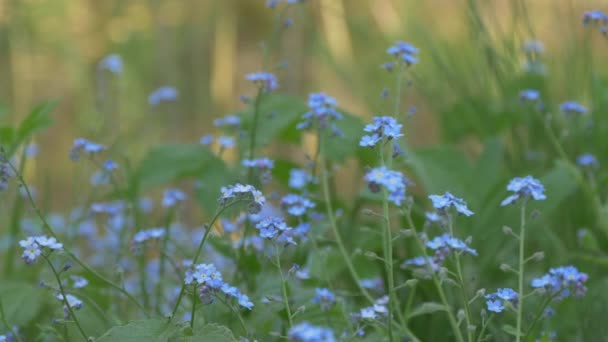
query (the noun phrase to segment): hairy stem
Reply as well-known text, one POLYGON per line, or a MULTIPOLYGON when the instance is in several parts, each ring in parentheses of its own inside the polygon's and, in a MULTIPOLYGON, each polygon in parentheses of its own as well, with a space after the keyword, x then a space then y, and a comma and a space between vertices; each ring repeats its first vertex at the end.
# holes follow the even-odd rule
POLYGON ((517 308, 516 338, 516 342, 520 342, 522 337, 522 331, 521 333, 523 313, 524 295, 524 278, 525 256, 525 235, 526 213, 526 200, 524 198, 521 206, 520 219, 521 221, 519 237, 519 257, 518 280, 518 286, 519 302, 517 308))

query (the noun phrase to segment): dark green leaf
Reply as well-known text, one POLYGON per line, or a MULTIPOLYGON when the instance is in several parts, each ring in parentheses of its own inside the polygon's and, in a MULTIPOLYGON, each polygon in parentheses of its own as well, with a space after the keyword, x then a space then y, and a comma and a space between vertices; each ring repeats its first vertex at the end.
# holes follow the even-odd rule
POLYGON ((118 341, 131 342, 147 341, 162 342, 168 341, 178 333, 178 330, 176 326, 171 324, 165 319, 147 319, 149 320, 133 321, 125 325, 117 326, 113 327, 95 341, 100 342, 114 342, 118 341))
POLYGON ((237 341, 232 332, 226 327, 221 325, 210 323, 211 324, 206 324, 200 327, 195 328, 194 335, 176 339, 176 341, 181 341, 185 342, 190 341, 195 342, 202 341, 225 342, 233 342, 237 341))
MULTIPOLYGON (((513 336, 517 336, 517 331, 516 327, 511 326, 511 325, 506 324, 502 326, 502 330, 508 334, 513 336)), ((522 335, 524 334, 519 334, 522 335)))
POLYGON ((26 283, 9 282, 3 280, 0 286, 0 299, 4 308, 4 313, 8 322, 16 326, 25 326, 37 316, 42 310, 45 303, 46 293, 39 288, 26 283))
POLYGON ((409 315, 408 318, 410 318, 422 315, 431 314, 440 311, 446 311, 449 309, 444 305, 439 303, 431 302, 426 302, 421 304, 417 307, 412 310, 409 315))

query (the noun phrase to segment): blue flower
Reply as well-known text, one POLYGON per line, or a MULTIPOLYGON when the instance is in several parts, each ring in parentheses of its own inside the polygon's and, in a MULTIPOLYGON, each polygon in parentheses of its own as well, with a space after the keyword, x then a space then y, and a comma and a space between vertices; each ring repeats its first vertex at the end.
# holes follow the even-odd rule
POLYGON ((380 187, 384 187, 388 193, 388 200, 396 205, 400 206, 405 199, 406 184, 409 184, 409 180, 400 172, 390 170, 384 166, 376 168, 369 171, 364 177, 365 181, 368 182, 371 191, 376 192, 380 190, 380 187))
POLYGON ((502 312, 505 308, 500 300, 487 300, 486 303, 488 310, 489 311, 493 312, 498 313, 502 312))
POLYGON ((581 297, 585 294, 587 289, 584 284, 588 279, 588 274, 581 272, 579 272, 577 268, 573 266, 566 266, 564 267, 551 268, 548 273, 539 278, 533 279, 531 283, 532 287, 537 288, 545 288, 552 294, 558 294, 558 298, 564 298, 573 295, 576 297, 581 297))
POLYGON ((540 100, 540 94, 537 90, 533 90, 530 89, 521 91, 519 96, 521 101, 526 102, 535 102, 540 100))
POLYGON ((240 293, 237 297, 238 304, 243 307, 251 311, 254 305, 251 301, 247 295, 240 293))
POLYGON ((281 199, 281 204, 284 209, 291 215, 296 217, 303 216, 308 210, 315 208, 315 204, 310 200, 306 197, 294 194, 288 194, 281 199))
POLYGON ((395 119, 389 116, 385 116, 381 117, 373 117, 373 124, 368 124, 364 127, 364 131, 372 134, 363 136, 359 144, 361 146, 366 146, 373 147, 379 142, 385 138, 388 140, 396 139, 404 135, 401 132, 402 125, 398 123, 395 119))
POLYGON ((265 72, 257 72, 246 75, 246 79, 252 82, 262 89, 265 92, 269 92, 278 88, 279 85, 275 75, 271 73, 265 72))
POLYGON ((419 49, 415 47, 411 44, 406 42, 399 41, 394 45, 387 49, 387 53, 394 56, 399 62, 403 62, 407 66, 409 66, 418 63, 418 58, 416 57, 419 51, 419 49))
POLYGON ((522 177, 517 177, 511 180, 506 189, 515 193, 509 196, 501 202, 501 206, 509 205, 509 204, 513 203, 518 199, 524 197, 530 197, 536 200, 542 200, 546 199, 544 192, 544 188, 541 182, 531 176, 522 177))
POLYGON ((220 136, 217 140, 219 144, 222 149, 226 149, 231 148, 235 146, 235 140, 233 137, 229 136, 220 136))
POLYGON ((160 239, 165 236, 165 230, 162 228, 151 228, 153 229, 149 229, 140 231, 134 235, 133 242, 136 244, 140 244, 153 239, 159 240, 160 239))
POLYGON ((332 307, 335 303, 336 299, 335 296, 329 289, 325 288, 317 288, 315 289, 316 295, 313 299, 313 303, 320 304, 322 309, 325 311, 332 307))
POLYGON ((462 214, 466 216, 470 216, 474 214, 471 210, 469 210, 466 203, 463 199, 456 197, 447 191, 444 195, 430 195, 429 197, 431 200, 434 208, 440 211, 447 212, 450 207, 454 207, 458 213, 462 214))
POLYGON ((291 169, 290 172, 289 182, 288 183, 289 187, 296 189, 302 189, 306 187, 310 183, 314 181, 313 177, 308 171, 300 169, 291 169))
POLYGON ((492 293, 485 296, 487 300, 486 303, 488 310, 493 312, 498 313, 502 312, 505 308, 505 303, 509 302, 513 305, 517 305, 519 300, 519 296, 517 292, 512 289, 508 288, 500 288, 494 293, 492 293))
POLYGON ((38 236, 31 236, 24 240, 20 240, 19 244, 24 250, 22 256, 26 264, 33 264, 42 253, 45 248, 50 251, 55 251, 63 249, 63 244, 59 243, 54 237, 50 237, 43 235, 38 236))
POLYGON ((110 54, 104 58, 99 62, 99 66, 100 68, 108 71, 114 74, 119 74, 122 72, 123 66, 123 62, 121 57, 117 54, 110 54))
POLYGON ((241 118, 235 115, 227 115, 226 117, 220 118, 214 120, 214 125, 217 127, 225 127, 234 128, 238 127, 241 123, 241 118))
POLYGON ((592 23, 596 24, 602 22, 605 24, 608 23, 608 16, 602 12, 598 10, 594 10, 592 11, 588 11, 584 12, 583 17, 583 24, 588 25, 586 24, 592 23))
POLYGON ((103 169, 107 171, 112 171, 117 169, 118 168, 118 164, 113 161, 114 160, 108 159, 103 165, 103 169))
POLYGON ((459 239, 449 235, 447 232, 441 235, 434 238, 426 243, 427 247, 433 250, 448 249, 448 252, 453 251, 461 251, 466 252, 472 255, 477 256, 476 250, 472 249, 463 241, 459 239))
POLYGON ((207 134, 200 138, 199 143, 202 145, 209 145, 213 143, 213 140, 214 138, 212 134, 207 134))
POLYGON ((303 121, 297 124, 297 129, 309 129, 316 125, 319 128, 325 128, 330 126, 331 121, 340 120, 344 117, 336 110, 337 102, 334 98, 322 93, 309 93, 308 106, 311 109, 302 116, 303 121))
POLYGON ((586 167, 598 167, 599 163, 597 159, 594 155, 588 153, 586 154, 580 155, 577 159, 577 163, 579 166, 586 167))
POLYGON ((431 257, 426 258, 423 256, 417 256, 417 257, 410 259, 404 261, 401 265, 402 268, 406 268, 408 266, 427 267, 433 270, 433 271, 437 271, 439 269, 440 265, 436 263, 436 261, 431 257))
POLYGON ((77 162, 83 153, 87 153, 92 156, 92 155, 97 154, 101 152, 106 149, 105 146, 95 143, 83 138, 75 139, 72 147, 70 151, 70 159, 77 162))
POLYGON ((220 205, 225 205, 231 200, 251 200, 251 205, 253 205, 250 209, 252 213, 256 213, 260 211, 266 202, 265 198, 261 192, 250 185, 245 185, 238 183, 237 184, 224 187, 221 188, 221 195, 219 199, 220 205))
POLYGON ((274 168, 274 161, 268 158, 260 158, 258 159, 245 159, 242 161, 242 165, 247 168, 254 168, 262 170, 266 170, 274 168))
MULTIPOLYGON (((284 233, 292 230, 292 228, 288 226, 282 218, 278 217, 267 217, 256 224, 256 229, 260 230, 260 237, 271 240, 284 233)), ((292 238, 286 237, 286 241, 287 243, 295 245, 296 243, 292 238)))
POLYGON ((574 101, 569 101, 562 103, 560 106, 560 110, 566 114, 584 114, 588 112, 588 109, 582 105, 574 101))
POLYGON ((304 322, 293 326, 289 329, 288 333, 288 337, 290 341, 295 342, 335 342, 337 341, 332 330, 328 328, 320 327, 312 325, 308 322, 304 322))
POLYGON ((149 95, 148 99, 149 105, 156 106, 163 102, 167 102, 176 101, 178 97, 178 92, 176 88, 168 86, 162 86, 157 89, 149 95))
POLYGON ((183 202, 186 198, 186 194, 180 190, 178 189, 166 189, 163 195, 162 205, 165 207, 171 207, 175 206, 178 202, 183 202))

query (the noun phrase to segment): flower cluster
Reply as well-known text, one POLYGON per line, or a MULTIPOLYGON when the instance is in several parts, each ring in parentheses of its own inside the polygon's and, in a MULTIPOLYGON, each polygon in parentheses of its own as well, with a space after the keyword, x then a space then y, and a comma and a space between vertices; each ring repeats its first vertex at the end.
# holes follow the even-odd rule
POLYGON ((316 288, 315 290, 316 294, 312 301, 312 302, 316 304, 320 304, 322 310, 326 311, 330 309, 335 303, 336 299, 335 295, 328 289, 326 288, 316 288))
POLYGON ((265 72, 257 72, 246 75, 246 79, 252 82, 258 86, 262 91, 266 92, 270 92, 278 88, 279 85, 275 75, 271 73, 265 72))
POLYGON ((453 252, 465 252, 477 257, 477 252, 473 249, 468 246, 465 242, 446 233, 441 235, 434 238, 426 243, 426 246, 431 249, 436 251, 436 257, 435 262, 439 265, 444 258, 449 255, 453 252))
POLYGON ((373 123, 365 125, 364 131, 372 135, 365 135, 360 139, 359 145, 365 147, 375 147, 377 143, 381 141, 385 138, 388 140, 396 139, 404 135, 401 132, 402 125, 397 122, 393 117, 387 116, 373 117, 373 123))
POLYGON ((256 159, 244 159, 242 162, 243 167, 249 168, 253 168, 261 170, 269 170, 274 168, 274 162, 272 159, 266 158, 260 158, 256 159))
POLYGON ((584 285, 588 278, 587 273, 579 272, 577 268, 573 266, 565 266, 550 269, 548 273, 539 278, 533 279, 531 283, 532 287, 537 288, 543 288, 549 291, 553 295, 557 295, 557 298, 565 298, 570 296, 581 297, 586 293, 587 289, 584 285))
POLYGON ((522 90, 519 95, 520 100, 523 102, 536 102, 540 100, 540 92, 536 90, 528 89, 526 90, 522 90))
POLYGON ((153 229, 149 229, 140 231, 134 235, 133 242, 137 244, 140 244, 153 239, 161 239, 165 234, 165 230, 162 228, 151 228, 153 229))
MULTIPOLYGON (((278 217, 267 217, 258 222, 255 227, 260 231, 260 237, 266 239, 272 240, 285 233, 292 230, 292 228, 288 226, 282 218, 278 217)), ((290 244, 296 245, 296 242, 292 238, 285 234, 286 242, 290 244)))
POLYGON ((168 86, 162 86, 157 89, 149 95, 148 100, 149 104, 153 106, 157 106, 164 102, 169 102, 176 101, 178 97, 178 92, 176 88, 168 86))
POLYGON ((303 216, 310 209, 315 208, 315 204, 310 200, 306 197, 294 194, 288 194, 281 199, 281 205, 286 212, 291 215, 296 217, 303 216))
POLYGON ((584 114, 588 112, 588 109, 584 106, 574 101, 568 101, 561 104, 560 105, 560 109, 564 114, 569 115, 579 114, 584 114))
POLYGON ((56 240, 56 238, 43 235, 39 236, 32 236, 25 239, 19 242, 20 246, 24 248, 24 252, 22 253, 22 257, 27 264, 33 264, 37 259, 43 252, 46 249, 50 251, 54 251, 63 249, 63 245, 56 240))
POLYGON ((508 302, 513 306, 517 306, 519 300, 519 296, 517 292, 512 289, 508 288, 500 288, 494 293, 488 294, 485 296, 486 300, 486 304, 489 311, 493 312, 498 313, 502 312, 505 308, 508 302))
POLYGON ((289 329, 288 333, 288 337, 290 341, 295 342, 335 342, 337 341, 332 330, 328 328, 320 327, 312 325, 308 322, 304 322, 293 326, 289 329))
POLYGON ((378 192, 382 186, 388 191, 388 200, 396 205, 400 206, 405 199, 406 186, 409 182, 406 177, 404 177, 402 173, 398 171, 393 171, 384 166, 379 167, 371 170, 364 176, 364 180, 368 183, 369 187, 372 192, 378 192))
POLYGON ((524 177, 517 177, 511 180, 507 186, 507 190, 515 193, 507 197, 501 202, 501 206, 505 206, 513 203, 520 198, 526 198, 530 197, 536 200, 542 200, 546 199, 544 192, 544 187, 540 181, 530 176, 524 177))
POLYGON ((344 117, 336 110, 337 102, 334 98, 322 93, 310 93, 308 100, 308 107, 311 109, 302 116, 303 121, 297 125, 297 129, 309 129, 316 125, 320 128, 325 128, 332 122, 332 130, 335 132, 339 132, 333 121, 340 120, 344 117))
POLYGON ((74 310, 78 310, 82 308, 83 304, 83 302, 76 297, 72 295, 68 294, 65 295, 65 298, 61 293, 57 293, 59 294, 56 294, 55 298, 63 302, 64 303, 63 307, 64 315, 65 319, 71 318, 70 317, 70 312, 69 308, 73 309, 74 310))
POLYGON ((290 188, 297 189, 302 189, 306 187, 310 183, 314 182, 314 178, 308 171, 300 169, 291 169, 290 172, 289 180, 288 184, 290 188))
POLYGON ((228 115, 221 118, 215 119, 213 122, 216 127, 238 128, 241 124, 241 120, 239 116, 233 115, 228 115))
POLYGON ((162 206, 167 208, 174 207, 177 203, 182 202, 186 200, 186 194, 180 190, 178 189, 166 189, 163 195, 162 204, 162 206))
POLYGON ((471 210, 469 210, 465 201, 461 198, 455 196, 448 192, 444 193, 446 194, 440 195, 430 195, 429 197, 431 200, 434 208, 438 210, 439 212, 444 214, 447 213, 450 207, 454 207, 458 213, 466 216, 470 216, 474 214, 471 210))
POLYGON ((388 307, 387 307, 389 300, 389 296, 384 296, 375 300, 372 306, 368 307, 362 308, 355 318, 359 318, 362 320, 375 320, 379 318, 379 316, 384 317, 388 315, 388 307))
POLYGON ((608 15, 607 15, 601 11, 597 10, 589 11, 584 12, 583 17, 583 24, 587 26, 592 24, 600 27, 600 31, 605 35, 608 35, 608 15))
POLYGON ((221 274, 213 264, 198 264, 187 270, 185 276, 185 285, 191 285, 200 286, 199 290, 201 294, 201 297, 207 297, 212 295, 216 295, 221 292, 229 298, 233 298, 236 299, 239 305, 250 310, 253 308, 254 304, 252 303, 247 295, 243 294, 235 287, 224 282, 221 274))
MULTIPOLYGON (((399 63, 405 63, 406 66, 409 66, 418 63, 417 55, 419 51, 419 49, 415 47, 411 44, 403 41, 399 41, 394 45, 387 49, 387 53, 396 57, 399 63)), ((392 68, 393 64, 391 63, 390 67, 392 68)))
POLYGON ((251 185, 245 185, 238 183, 236 184, 221 188, 221 195, 219 199, 220 205, 225 205, 231 200, 250 200, 250 212, 255 213, 259 212, 267 201, 261 192, 251 185))
POLYGON ((87 153, 91 155, 97 154, 105 150, 105 146, 89 141, 83 138, 77 138, 74 142, 72 147, 70 151, 70 159, 74 161, 78 161, 83 153, 87 153))

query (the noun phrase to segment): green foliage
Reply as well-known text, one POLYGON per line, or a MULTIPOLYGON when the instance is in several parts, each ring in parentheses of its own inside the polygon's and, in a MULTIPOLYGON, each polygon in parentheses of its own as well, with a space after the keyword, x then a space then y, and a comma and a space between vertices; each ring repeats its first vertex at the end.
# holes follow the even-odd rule
POLYGON ((41 313, 47 303, 46 296, 39 288, 28 283, 3 280, 0 284, 0 298, 4 309, 5 319, 11 324, 18 326, 27 326, 41 313))
POLYGON ((150 319, 148 320, 134 321, 127 324, 113 327, 97 339, 98 342, 111 342, 115 341, 136 342, 143 341, 166 342, 171 341, 179 335, 179 327, 171 323, 164 319, 150 319))

